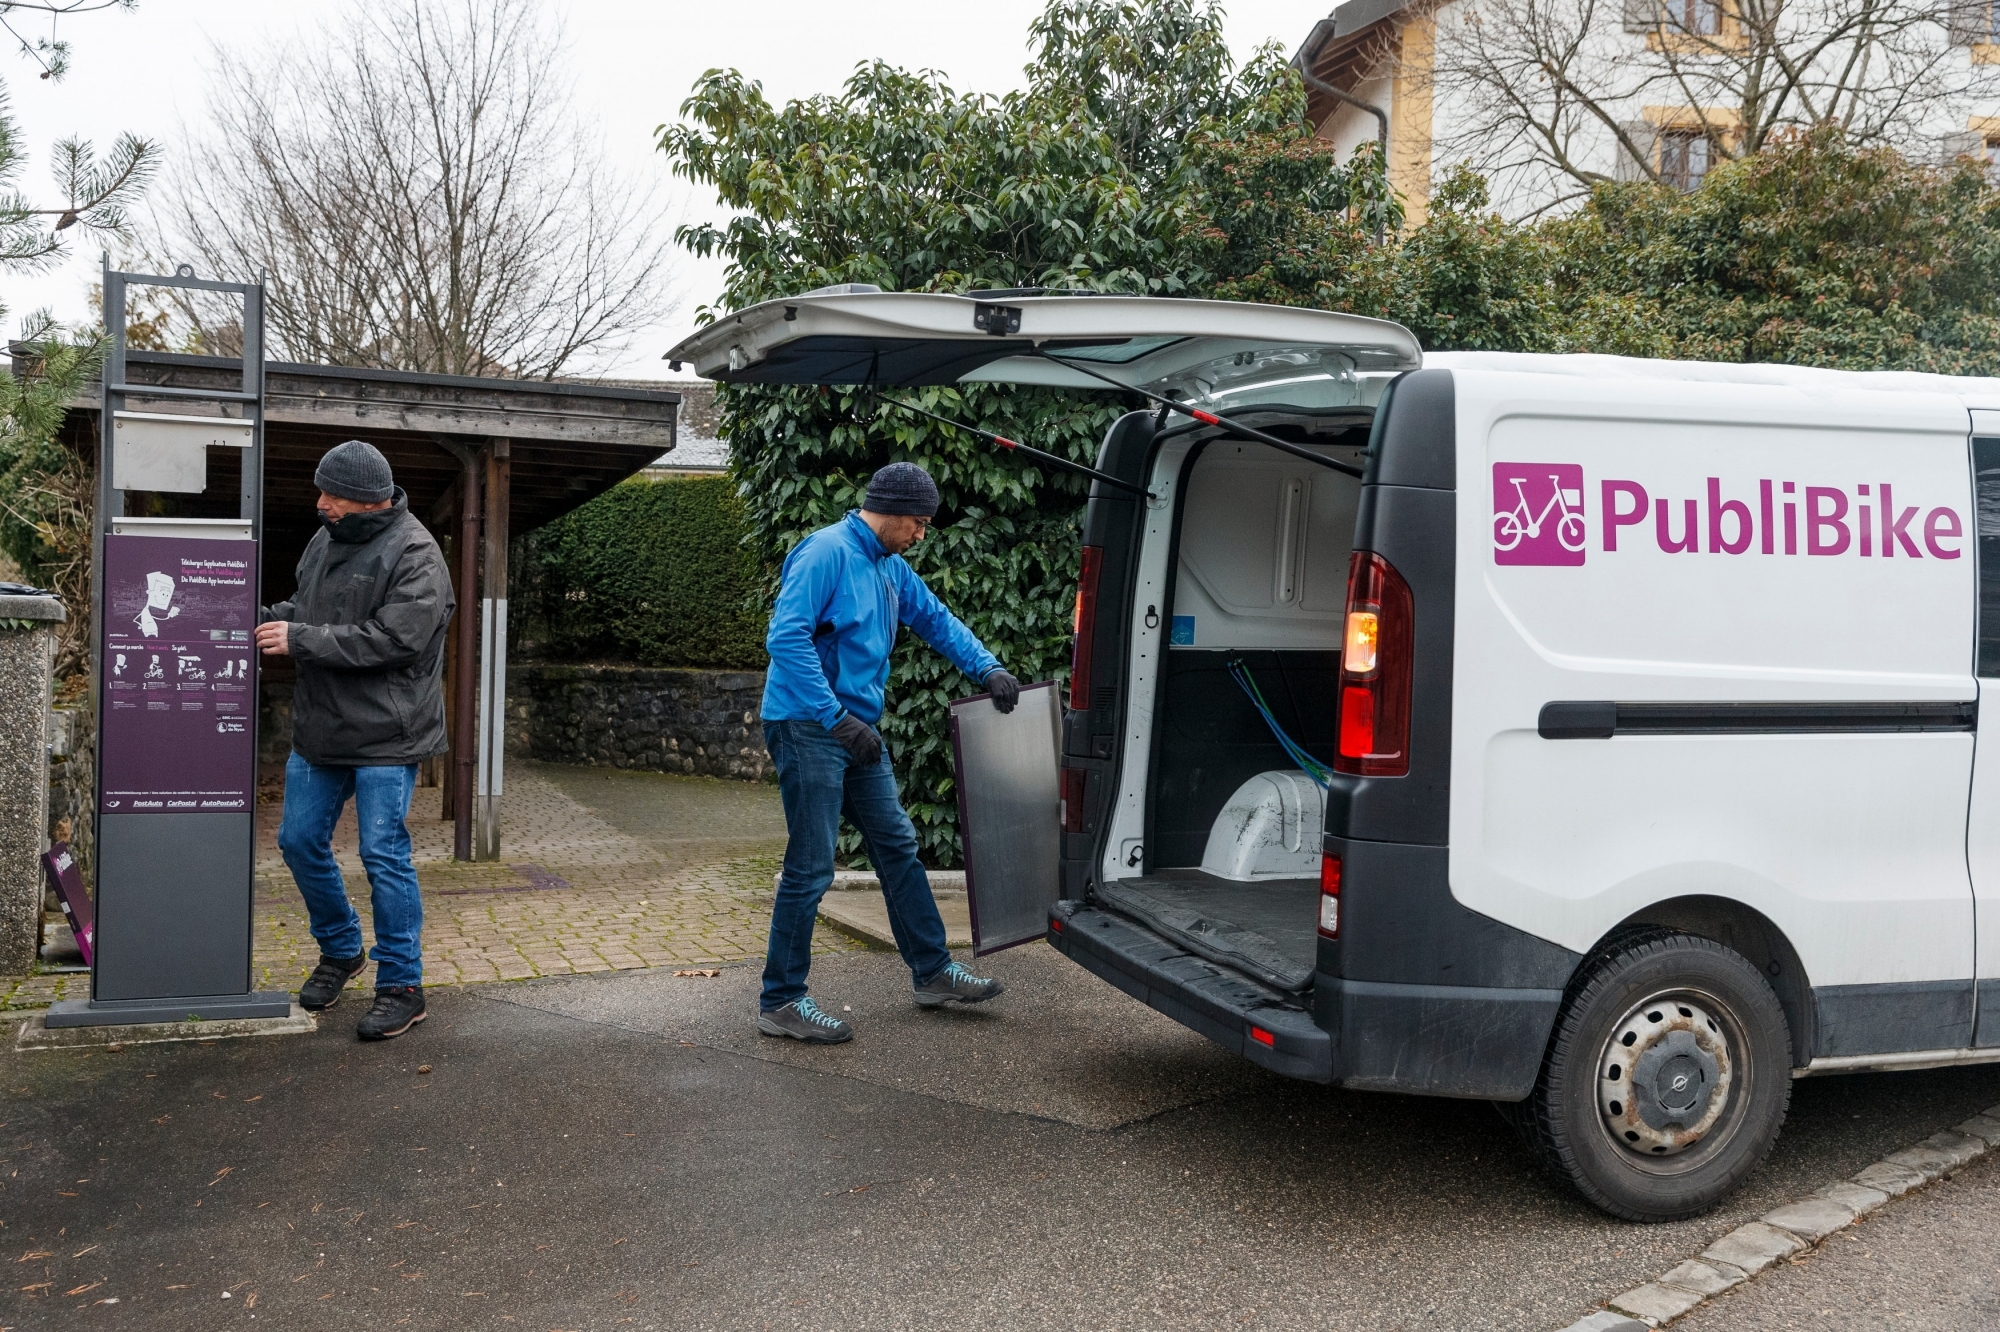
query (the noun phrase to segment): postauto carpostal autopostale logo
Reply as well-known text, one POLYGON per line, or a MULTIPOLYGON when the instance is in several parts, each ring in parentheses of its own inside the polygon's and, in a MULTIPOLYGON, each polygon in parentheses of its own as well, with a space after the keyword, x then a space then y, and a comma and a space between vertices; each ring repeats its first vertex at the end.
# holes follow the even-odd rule
POLYGON ((1691 553, 1955 560, 1962 556, 1971 525, 1955 507, 1928 504, 1890 480, 1827 486, 1777 478, 1733 480, 1707 476, 1696 496, 1656 494, 1636 479, 1600 479, 1591 494, 1581 465, 1561 463, 1498 463, 1493 466, 1492 548, 1496 565, 1581 566, 1592 543, 1604 554, 1657 548, 1663 554, 1691 553), (1596 502, 1595 516, 1586 510, 1586 495, 1596 502))

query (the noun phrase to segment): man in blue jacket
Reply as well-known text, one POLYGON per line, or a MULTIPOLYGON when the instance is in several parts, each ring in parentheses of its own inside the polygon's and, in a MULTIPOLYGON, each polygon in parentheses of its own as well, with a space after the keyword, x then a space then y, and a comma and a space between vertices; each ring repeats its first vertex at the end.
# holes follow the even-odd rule
POLYGON ((921 466, 898 461, 874 473, 861 509, 805 538, 786 559, 767 637, 770 662, 761 710, 766 743, 777 769, 789 835, 770 933, 758 1024, 762 1033, 820 1044, 851 1040, 851 1025, 820 1010, 806 990, 818 903, 831 884, 837 834, 843 809, 861 833, 886 898, 894 939, 912 974, 918 1004, 979 1003, 1002 992, 999 981, 979 978, 949 956, 945 930, 918 854, 914 827, 902 808, 885 746, 874 728, 883 711, 890 656, 899 627, 905 623, 969 677, 981 681, 1002 713, 1015 707, 1020 685, 911 570, 901 553, 923 538, 940 502, 937 486, 921 466))

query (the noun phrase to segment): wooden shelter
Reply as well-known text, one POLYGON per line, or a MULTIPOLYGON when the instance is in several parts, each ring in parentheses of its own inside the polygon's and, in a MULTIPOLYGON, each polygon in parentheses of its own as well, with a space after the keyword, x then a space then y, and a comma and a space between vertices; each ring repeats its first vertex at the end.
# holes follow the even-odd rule
MULTIPOLYGON (((456 821, 455 854, 464 860, 498 855, 500 766, 503 749, 508 541, 591 500, 675 448, 679 394, 665 389, 449 376, 268 361, 265 366, 265 461, 261 598, 265 605, 291 595, 296 564, 317 526, 313 473, 322 454, 345 439, 364 439, 384 452, 415 513, 431 527, 450 556, 459 611, 448 649, 447 689, 452 751, 444 775, 447 812, 456 821)), ((241 382, 238 360, 132 350, 127 353, 128 402, 135 409, 162 412, 215 409, 173 396, 172 389, 225 388, 241 382), (144 396, 147 387, 164 390, 156 400, 144 396)), ((151 496, 153 516, 236 517, 241 450, 210 449, 208 486, 201 494, 151 496)), ((103 394, 93 384, 73 403, 64 428, 73 447, 94 458, 103 394)))

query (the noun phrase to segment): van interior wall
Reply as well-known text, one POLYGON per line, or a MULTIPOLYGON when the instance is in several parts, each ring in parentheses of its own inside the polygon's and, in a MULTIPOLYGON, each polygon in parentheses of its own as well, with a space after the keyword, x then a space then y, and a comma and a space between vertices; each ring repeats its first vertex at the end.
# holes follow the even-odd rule
POLYGON ((1227 662, 1240 658, 1283 729, 1312 756, 1330 763, 1335 729, 1339 651, 1335 650, 1209 650, 1177 648, 1166 655, 1150 802, 1151 826, 1147 839, 1147 869, 1200 866, 1213 824, 1231 795, 1246 781, 1262 772, 1295 767, 1251 702, 1228 673, 1227 662))
MULTIPOLYGON (((1145 857, 1147 870, 1201 865, 1215 819, 1238 787, 1261 772, 1297 768, 1228 668, 1236 660, 1248 671, 1284 732, 1314 757, 1330 763, 1335 735, 1338 664, 1347 575, 1360 492, 1359 480, 1259 445, 1216 439, 1190 460, 1178 521, 1169 639, 1158 688, 1145 857)), ((1366 426, 1357 424, 1347 432, 1301 433, 1301 443, 1358 445, 1366 439, 1366 426)))

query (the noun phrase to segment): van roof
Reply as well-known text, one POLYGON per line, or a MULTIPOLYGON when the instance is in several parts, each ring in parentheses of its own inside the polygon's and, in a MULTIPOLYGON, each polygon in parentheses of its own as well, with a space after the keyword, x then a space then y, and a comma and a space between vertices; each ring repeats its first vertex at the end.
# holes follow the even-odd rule
POLYGON ((1906 371, 1856 371, 1766 363, 1738 363, 1656 359, 1595 354, 1551 354, 1488 352, 1430 352, 1423 357, 1426 368, 1477 370, 1549 374, 1593 379, 1620 378, 1675 382, 1754 385, 1841 392, 1861 391, 1936 394, 1957 398, 1967 409, 2000 410, 2000 377, 1962 376, 1906 371))

